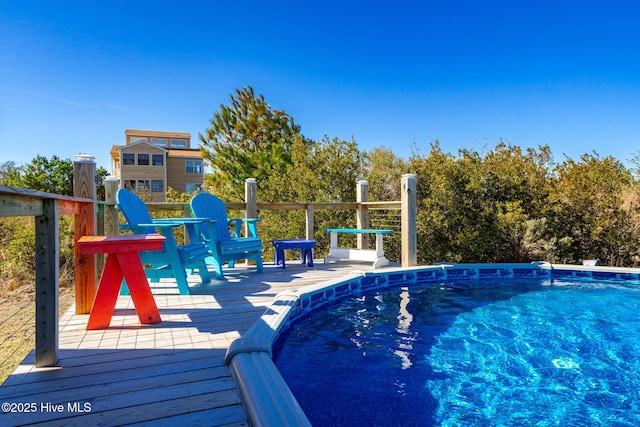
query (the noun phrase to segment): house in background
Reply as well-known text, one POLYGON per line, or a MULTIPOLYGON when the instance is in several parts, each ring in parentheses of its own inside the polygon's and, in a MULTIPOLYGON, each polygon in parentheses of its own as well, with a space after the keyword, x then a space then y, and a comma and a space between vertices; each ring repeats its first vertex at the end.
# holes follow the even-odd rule
POLYGON ((119 188, 127 188, 138 193, 149 193, 153 202, 161 202, 165 201, 166 192, 169 187, 180 193, 191 193, 198 190, 202 187, 204 180, 203 158, 198 148, 191 148, 191 135, 187 133, 137 130, 125 130, 126 140, 125 145, 114 145, 111 150, 112 168, 111 174, 119 179, 119 188))

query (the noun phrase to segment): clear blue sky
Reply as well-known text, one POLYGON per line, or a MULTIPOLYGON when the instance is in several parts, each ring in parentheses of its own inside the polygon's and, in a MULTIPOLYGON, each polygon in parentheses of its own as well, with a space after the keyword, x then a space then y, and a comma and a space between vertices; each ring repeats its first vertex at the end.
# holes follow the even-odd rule
POLYGON ((426 153, 437 138, 446 152, 455 153, 460 149, 489 149, 501 140, 524 148, 549 144, 557 161, 594 151, 626 161, 640 150, 640 3, 633 0, 581 1, 545 0, 475 1, 447 0, 350 2, 346 1, 141 1, 4 1, 0 2, 0 162, 28 163, 37 155, 71 158, 81 152, 95 156, 99 165, 108 167, 110 146, 124 143, 124 129, 138 129, 189 132, 197 143, 199 133, 204 133, 213 114, 235 89, 250 85, 272 106, 291 114, 307 137, 318 140, 324 135, 350 140, 353 135, 362 151, 381 145, 392 149, 398 156, 409 157, 413 143, 426 153))

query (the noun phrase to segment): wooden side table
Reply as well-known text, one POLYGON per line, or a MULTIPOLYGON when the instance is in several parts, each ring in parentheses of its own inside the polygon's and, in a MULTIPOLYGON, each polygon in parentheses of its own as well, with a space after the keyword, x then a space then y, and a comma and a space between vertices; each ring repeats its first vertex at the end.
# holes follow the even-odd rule
POLYGON ((165 237, 160 235, 148 234, 144 235, 104 236, 83 236, 77 242, 83 254, 93 254, 106 253, 107 257, 88 321, 86 330, 103 329, 109 327, 123 280, 125 280, 141 324, 152 324, 162 322, 139 256, 139 252, 151 250, 161 250, 165 237))

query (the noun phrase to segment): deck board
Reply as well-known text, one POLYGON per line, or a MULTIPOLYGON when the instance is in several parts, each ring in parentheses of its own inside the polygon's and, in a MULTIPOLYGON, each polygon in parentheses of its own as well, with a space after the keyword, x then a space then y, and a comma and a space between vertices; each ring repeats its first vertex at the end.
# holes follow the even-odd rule
POLYGON ((266 263, 264 273, 257 273, 254 268, 239 267, 225 271, 226 281, 214 281, 209 284, 196 283, 200 276, 189 276, 192 295, 177 295, 177 288, 164 281, 151 286, 163 321, 153 325, 140 325, 130 297, 120 296, 109 330, 86 331, 88 315, 75 315, 73 307, 60 319, 59 357, 58 368, 35 368, 33 351, 0 388, 0 402, 35 403, 38 409, 31 413, 0 413, 0 425, 8 426, 45 424, 49 426, 62 425, 168 425, 247 426, 248 422, 229 369, 223 365, 224 355, 230 343, 244 334, 262 314, 279 292, 346 275, 352 270, 370 270, 367 264, 318 264, 312 268, 290 262, 285 270, 266 263), (83 408, 84 403, 90 403, 90 412, 73 412, 73 405, 83 408), (63 411, 51 411, 56 405, 63 405, 63 411))

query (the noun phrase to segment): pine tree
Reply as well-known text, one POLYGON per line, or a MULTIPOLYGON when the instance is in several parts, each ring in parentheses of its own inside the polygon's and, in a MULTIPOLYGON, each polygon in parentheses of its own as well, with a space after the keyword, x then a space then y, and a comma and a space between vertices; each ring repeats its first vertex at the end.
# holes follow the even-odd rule
POLYGON ((301 137, 300 128, 288 114, 281 110, 272 109, 262 95, 255 96, 253 88, 249 86, 241 90, 236 89, 236 95, 230 95, 230 106, 221 104, 220 110, 215 112, 206 134, 200 134, 203 155, 210 163, 214 173, 207 177, 207 185, 221 197, 230 199, 242 200, 244 193, 244 181, 248 178, 256 178, 260 182, 275 171, 283 171, 291 161, 291 148, 294 140, 301 137))

